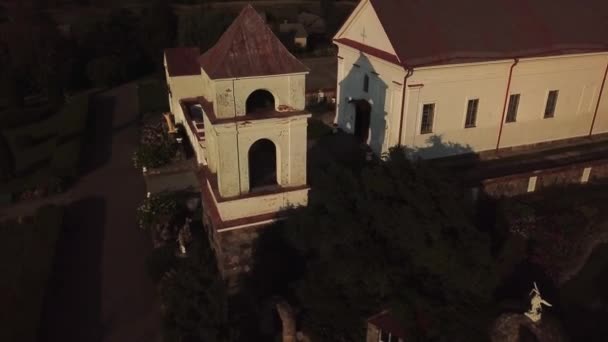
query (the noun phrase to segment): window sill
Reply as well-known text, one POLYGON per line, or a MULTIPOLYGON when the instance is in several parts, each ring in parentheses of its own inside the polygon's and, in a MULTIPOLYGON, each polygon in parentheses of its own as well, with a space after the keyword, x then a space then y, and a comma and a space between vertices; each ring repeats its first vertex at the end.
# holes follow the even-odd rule
POLYGON ((476 128, 476 125, 465 125, 465 129, 472 128, 476 128))
POLYGON ((432 131, 422 131, 421 130, 420 135, 426 135, 431 134, 434 132, 432 131))
POLYGON ((554 118, 554 115, 550 115, 552 116, 544 116, 543 119, 550 119, 554 118))

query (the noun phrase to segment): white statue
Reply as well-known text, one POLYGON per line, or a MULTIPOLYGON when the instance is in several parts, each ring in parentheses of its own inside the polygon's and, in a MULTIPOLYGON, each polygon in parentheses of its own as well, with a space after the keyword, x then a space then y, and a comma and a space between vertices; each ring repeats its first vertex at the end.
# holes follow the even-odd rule
POLYGON ((191 239, 190 224, 192 220, 190 218, 186 218, 186 221, 184 225, 178 234, 178 241, 180 253, 181 256, 185 256, 187 252, 185 244, 186 245, 191 239))
POLYGON ((178 233, 178 241, 180 253, 183 256, 185 256, 187 252, 186 249, 184 235, 180 233, 179 235, 178 233))
POLYGON ((531 302, 531 307, 529 311, 524 314, 534 322, 540 321, 542 313, 542 304, 549 307, 553 306, 542 298, 537 286, 534 281, 534 287, 529 294, 532 295, 531 302))

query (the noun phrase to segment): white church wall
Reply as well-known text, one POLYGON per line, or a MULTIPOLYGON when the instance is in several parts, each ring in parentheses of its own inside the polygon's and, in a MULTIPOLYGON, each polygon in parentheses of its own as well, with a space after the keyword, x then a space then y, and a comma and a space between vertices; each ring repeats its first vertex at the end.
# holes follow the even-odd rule
POLYGON ((261 139, 267 139, 273 142, 276 149, 277 171, 277 181, 280 186, 285 187, 301 186, 306 184, 306 134, 308 114, 289 118, 280 118, 249 121, 242 121, 238 123, 238 134, 234 123, 215 124, 209 131, 208 146, 210 163, 210 169, 218 175, 218 187, 222 197, 231 197, 249 192, 249 167, 248 152, 252 144, 261 139), (214 170, 212 164, 216 165, 214 170), (238 145, 236 139, 238 135, 238 145))
MULTIPOLYGON (((490 150, 496 147, 501 121, 509 70, 513 60, 496 62, 435 67, 417 69, 408 81, 408 85, 421 85, 414 88, 408 87, 404 143, 415 149, 420 149, 430 157, 437 157, 469 150, 476 151, 490 150), (432 134, 420 134, 422 109, 424 103, 436 103, 432 134), (473 98, 479 99, 476 128, 464 128, 467 100, 473 98), (445 144, 457 144, 457 146, 446 146, 437 144, 438 138, 445 144)), ((588 134, 607 58, 605 54, 590 54, 586 55, 523 59, 514 67, 511 85, 510 94, 521 94, 516 122, 504 123, 500 144, 501 148, 575 137, 588 134), (554 118, 543 118, 548 90, 559 90, 554 118)))
POLYGON ((179 103, 180 99, 196 97, 201 96, 203 91, 203 81, 200 75, 196 75, 194 76, 184 76, 168 77, 167 79, 168 85, 171 91, 170 100, 170 107, 176 118, 177 123, 184 123, 184 116, 179 103))
POLYGON ((215 91, 215 97, 213 98, 214 106, 214 111, 217 118, 230 118, 235 116, 235 104, 233 90, 233 80, 213 80, 213 87, 215 91))
POLYGON ((234 124, 230 125, 214 125, 215 140, 217 148, 217 153, 220 158, 217 158, 217 179, 219 192, 222 197, 231 197, 240 195, 239 174, 239 161, 238 157, 240 148, 237 148, 237 136, 234 128, 234 124))
POLYGON ((217 141, 215 127, 211 123, 207 115, 204 115, 205 137, 205 142, 207 162, 208 167, 212 173, 216 173, 218 165, 218 152, 217 141))
POLYGON ((340 128, 349 133, 353 133, 355 125, 355 109, 353 104, 348 103, 349 98, 369 100, 372 108, 369 139, 368 143, 376 154, 382 154, 389 147, 398 143, 398 133, 399 113, 401 109, 402 85, 405 72, 402 68, 375 57, 338 43, 339 50, 336 105, 336 122, 340 128), (363 87, 365 74, 369 75, 369 85, 367 93, 363 87))
POLYGON ((594 55, 536 59, 523 60, 514 69, 510 94, 521 94, 519 109, 516 123, 505 123, 502 135, 500 147, 508 147, 588 135, 594 110, 598 99, 599 91, 603 76, 603 72, 608 62, 608 54, 594 55), (545 119, 543 117, 549 90, 559 90, 554 117, 545 119))
POLYGON ((300 189, 296 190, 288 191, 283 192, 243 198, 216 203, 221 217, 224 221, 278 212, 291 206, 305 206, 308 201, 308 189, 300 189))
POLYGON ((367 45, 389 53, 395 55, 395 52, 383 28, 373 7, 369 1, 365 0, 360 4, 361 8, 358 12, 356 8, 353 12, 355 16, 348 19, 343 28, 337 33, 336 38, 347 38, 367 45))
POLYGON ((602 98, 601 98, 593 131, 593 135, 594 134, 608 133, 608 80, 607 78, 602 94, 602 98))
POLYGON ((215 111, 218 118, 226 118, 233 117, 236 111, 237 116, 241 116, 246 114, 246 103, 247 99, 252 92, 259 89, 266 90, 273 94, 275 102, 275 107, 282 105, 287 105, 302 111, 305 107, 305 74, 292 74, 290 75, 279 75, 249 78, 241 78, 233 80, 215 80, 215 111))
POLYGON ((456 143, 462 145, 461 150, 486 150, 495 147, 498 132, 496 124, 500 122, 505 94, 507 79, 511 61, 503 61, 498 63, 478 64, 416 70, 407 80, 406 101, 404 108, 405 113, 402 142, 409 148, 416 149, 425 149, 421 151, 425 157, 436 157, 455 152, 459 148, 448 148, 437 143, 434 139, 440 138, 443 143, 456 143), (420 134, 423 104, 435 103, 435 110, 433 124, 433 132, 429 134, 420 134), (479 104, 476 123, 474 128, 464 128, 468 99, 479 99, 479 104))

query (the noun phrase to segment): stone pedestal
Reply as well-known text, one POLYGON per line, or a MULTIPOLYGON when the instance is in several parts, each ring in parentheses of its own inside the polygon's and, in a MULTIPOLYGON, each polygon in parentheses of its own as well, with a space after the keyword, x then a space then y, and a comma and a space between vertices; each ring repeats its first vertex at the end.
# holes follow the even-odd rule
POLYGON ((520 342, 521 331, 525 329, 530 334, 534 335, 537 341, 542 342, 566 342, 567 338, 558 321, 547 313, 543 313, 542 321, 533 322, 523 314, 515 313, 507 313, 500 316, 496 319, 491 329, 491 342, 520 342))

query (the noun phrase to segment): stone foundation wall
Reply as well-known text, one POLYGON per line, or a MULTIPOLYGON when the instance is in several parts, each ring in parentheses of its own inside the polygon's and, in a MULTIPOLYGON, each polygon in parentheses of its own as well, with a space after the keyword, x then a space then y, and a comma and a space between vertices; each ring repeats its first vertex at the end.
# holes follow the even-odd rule
POLYGON ((550 169, 524 174, 508 176, 500 178, 489 179, 482 182, 484 192, 491 197, 509 197, 523 194, 529 192, 537 191, 544 188, 555 186, 559 186, 584 183, 582 180, 585 168, 590 168, 589 177, 587 183, 591 184, 603 182, 608 182, 608 160, 595 162, 572 165, 564 168, 550 169), (536 177, 536 184, 531 183, 531 177, 536 177))
POLYGON ((210 244, 215 253, 219 270, 226 282, 229 292, 235 293, 238 290, 241 278, 249 273, 253 266, 253 260, 252 255, 254 246, 260 234, 260 230, 265 226, 256 226, 221 232, 217 231, 208 218, 204 218, 205 226, 210 244))
POLYGON ((259 231, 262 227, 257 227, 247 228, 217 233, 219 246, 221 250, 221 255, 218 255, 218 260, 222 274, 227 282, 229 290, 233 290, 238 288, 240 278, 249 274, 253 266, 252 254, 254 245, 259 235, 259 231))

